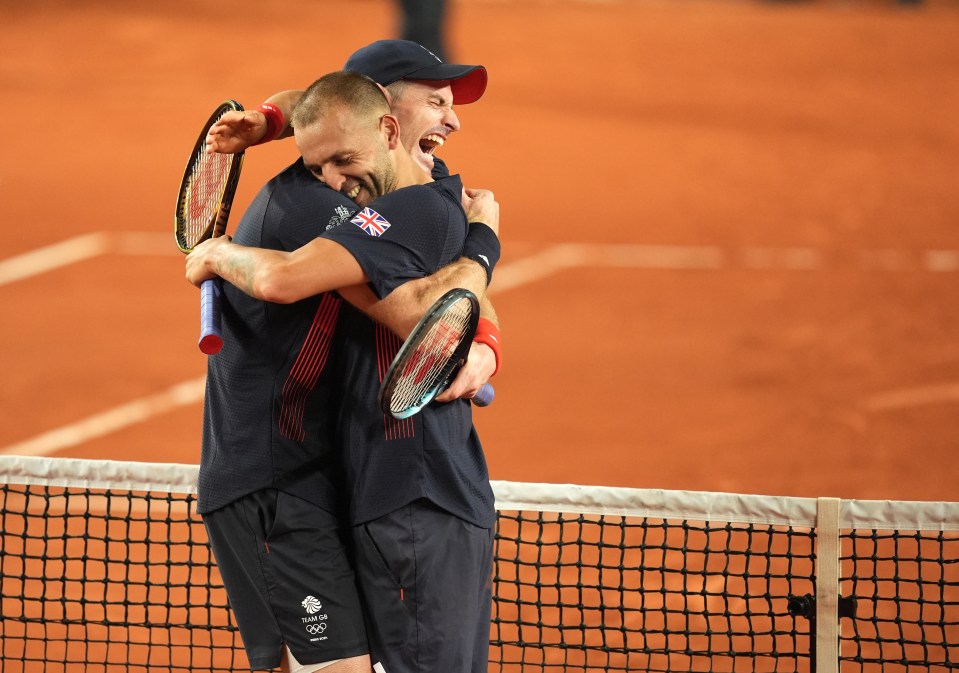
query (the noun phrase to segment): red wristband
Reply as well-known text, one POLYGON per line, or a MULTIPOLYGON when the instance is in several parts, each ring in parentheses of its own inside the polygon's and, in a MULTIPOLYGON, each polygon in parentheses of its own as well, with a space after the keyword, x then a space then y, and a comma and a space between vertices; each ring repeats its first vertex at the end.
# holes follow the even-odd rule
POLYGON ((274 140, 279 136, 286 126, 286 122, 282 110, 278 107, 270 103, 264 103, 256 107, 255 110, 261 112, 266 118, 267 129, 264 135, 255 145, 263 144, 274 140))
POLYGON ((500 370, 501 364, 500 333, 498 328, 491 320, 480 317, 476 333, 473 340, 488 346, 493 350, 495 356, 496 364, 493 374, 494 375, 500 370))

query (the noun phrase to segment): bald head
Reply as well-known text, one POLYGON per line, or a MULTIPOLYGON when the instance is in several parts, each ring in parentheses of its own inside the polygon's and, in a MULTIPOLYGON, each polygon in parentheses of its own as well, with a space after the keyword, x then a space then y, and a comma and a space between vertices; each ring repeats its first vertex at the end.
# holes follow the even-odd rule
POLYGON ((333 72, 319 79, 308 88, 292 112, 291 123, 295 129, 308 127, 321 122, 335 113, 348 115, 358 120, 368 119, 377 123, 382 116, 390 113, 390 106, 382 89, 373 81, 361 74, 345 72, 333 72))

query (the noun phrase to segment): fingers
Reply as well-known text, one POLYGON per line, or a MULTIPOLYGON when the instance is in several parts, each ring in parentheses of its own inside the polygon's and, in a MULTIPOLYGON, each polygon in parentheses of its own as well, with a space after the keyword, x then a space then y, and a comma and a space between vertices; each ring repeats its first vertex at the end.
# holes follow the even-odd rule
POLYGON ((198 287, 207 279, 213 278, 217 275, 211 269, 211 259, 218 247, 230 242, 231 238, 227 235, 218 238, 208 239, 199 243, 186 257, 185 264, 185 274, 187 281, 198 287))
POLYGON ((499 230, 499 203, 495 201, 493 193, 488 190, 471 190, 473 193, 468 204, 464 208, 469 222, 482 222, 491 228, 498 236, 499 230))
POLYGON ((266 131, 266 122, 265 117, 261 112, 253 111, 233 111, 225 114, 210 128, 206 140, 206 153, 237 153, 243 151, 254 144, 263 137, 266 131))
POLYGON ((472 399, 493 374, 496 367, 495 355, 492 350, 484 344, 473 342, 466 362, 460 369, 450 386, 440 395, 435 398, 437 402, 447 402, 457 399, 472 399))
POLYGON ((465 366, 459 370, 453 381, 447 389, 434 399, 439 402, 449 402, 460 398, 468 399, 474 397, 483 383, 476 381, 476 375, 465 366))

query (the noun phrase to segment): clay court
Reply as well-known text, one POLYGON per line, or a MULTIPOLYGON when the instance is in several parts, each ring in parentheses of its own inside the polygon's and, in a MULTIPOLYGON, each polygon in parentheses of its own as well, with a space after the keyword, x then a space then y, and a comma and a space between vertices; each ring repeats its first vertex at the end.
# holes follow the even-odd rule
MULTIPOLYGON (((458 109, 463 127, 442 153, 469 185, 493 189, 501 203, 504 255, 492 288, 507 345, 494 405, 475 413, 494 479, 870 499, 956 500, 959 412, 959 4, 938 0, 907 6, 888 1, 609 0, 463 0, 454 3, 450 42, 455 60, 487 65, 491 84, 482 102, 458 109)), ((224 97, 253 106, 278 89, 302 87, 341 64, 354 48, 395 32, 395 9, 385 0, 190 3, 174 0, 161 3, 1 1, 0 95, 7 118, 0 160, 0 300, 3 306, 0 453, 191 463, 198 461, 204 357, 196 350, 198 292, 183 279, 183 259, 171 236, 176 188, 198 125, 224 97)), ((236 219, 261 184, 295 157, 293 144, 276 143, 249 151, 234 212, 236 219)))

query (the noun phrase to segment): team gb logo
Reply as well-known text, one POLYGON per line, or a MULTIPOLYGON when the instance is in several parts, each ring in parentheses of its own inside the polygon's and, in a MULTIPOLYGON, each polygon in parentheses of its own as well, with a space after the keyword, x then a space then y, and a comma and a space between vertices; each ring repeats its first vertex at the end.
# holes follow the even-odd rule
POLYGON ((322 609, 322 605, 320 600, 313 596, 307 596, 301 603, 302 607, 310 614, 314 614, 318 612, 322 609))

